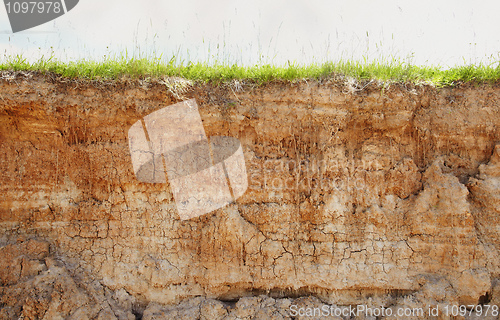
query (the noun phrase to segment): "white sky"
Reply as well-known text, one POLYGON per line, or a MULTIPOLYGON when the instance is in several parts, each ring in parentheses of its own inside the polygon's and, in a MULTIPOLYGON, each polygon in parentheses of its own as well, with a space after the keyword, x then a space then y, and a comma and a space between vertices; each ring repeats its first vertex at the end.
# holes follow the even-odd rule
POLYGON ((491 62, 499 60, 500 44, 500 1, 424 0, 419 1, 393 0, 355 0, 345 1, 323 0, 204 0, 152 0, 148 1, 130 0, 80 0, 77 6, 65 15, 45 24, 13 35, 4 6, 0 7, 0 53, 11 55, 21 53, 32 61, 43 55, 48 56, 52 50, 60 60, 88 59, 100 59, 105 55, 125 54, 161 55, 167 61, 174 55, 185 61, 218 61, 243 64, 272 63, 280 65, 287 62, 308 63, 347 59, 361 60, 366 56, 369 60, 393 55, 403 59, 412 58, 412 63, 448 66, 467 63, 491 62))

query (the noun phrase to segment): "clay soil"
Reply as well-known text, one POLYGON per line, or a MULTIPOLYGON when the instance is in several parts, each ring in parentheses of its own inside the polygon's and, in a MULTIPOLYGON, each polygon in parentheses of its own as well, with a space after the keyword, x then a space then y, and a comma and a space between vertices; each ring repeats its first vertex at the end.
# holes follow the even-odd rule
MULTIPOLYGON (((4 74, 0 86, 0 319, 307 319, 294 313, 291 306, 309 308, 327 305, 342 308, 359 305, 393 308, 421 308, 427 313, 430 306, 475 305, 500 305, 500 84, 461 84, 449 89, 410 84, 361 84, 335 80, 282 82, 254 85, 243 81, 220 84, 195 84, 173 78, 166 84, 158 80, 91 81, 64 79, 49 75, 14 73, 4 74), (131 125, 148 114, 179 101, 193 98, 197 101, 207 136, 228 136, 240 139, 244 152, 249 184, 247 192, 233 204, 185 222, 179 218, 169 184, 152 184, 136 181, 130 157, 127 134, 131 125)), ((441 307, 439 318, 446 318, 441 307)))

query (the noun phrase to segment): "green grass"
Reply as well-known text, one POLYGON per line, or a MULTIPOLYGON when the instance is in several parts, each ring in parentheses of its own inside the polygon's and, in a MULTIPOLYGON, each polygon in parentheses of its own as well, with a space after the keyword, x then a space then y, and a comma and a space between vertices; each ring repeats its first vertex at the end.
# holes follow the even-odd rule
POLYGON ((159 58, 107 58, 100 61, 83 60, 66 63, 58 61, 52 58, 41 58, 37 62, 31 63, 21 56, 5 57, 0 63, 0 70, 49 72, 70 78, 99 79, 118 79, 122 77, 141 78, 151 77, 176 76, 191 80, 209 82, 223 82, 235 79, 241 79, 258 83, 264 83, 275 80, 323 79, 340 75, 360 80, 380 80, 386 82, 403 82, 420 83, 424 82, 438 86, 447 86, 462 82, 493 82, 500 79, 500 65, 496 63, 488 65, 473 65, 442 69, 438 67, 413 65, 394 59, 371 62, 341 61, 342 62, 305 65, 289 64, 284 66, 260 65, 248 67, 235 65, 196 63, 178 63, 174 58, 167 62, 159 58))

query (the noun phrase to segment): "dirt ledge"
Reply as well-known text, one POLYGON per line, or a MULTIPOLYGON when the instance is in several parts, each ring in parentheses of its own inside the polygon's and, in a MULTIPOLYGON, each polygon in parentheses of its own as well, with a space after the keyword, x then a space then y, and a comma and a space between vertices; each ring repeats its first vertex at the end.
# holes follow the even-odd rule
POLYGON ((429 86, 393 85, 384 89, 373 83, 365 87, 332 81, 278 82, 257 86, 234 83, 217 86, 187 83, 177 80, 165 83, 144 80, 107 83, 71 81, 38 75, 22 75, 0 81, 0 132, 1 164, 0 239, 2 260, 0 314, 6 317, 42 318, 46 314, 78 318, 128 318, 141 316, 145 319, 183 317, 187 319, 292 318, 290 304, 413 306, 490 303, 498 305, 500 184, 500 113, 498 84, 486 85, 463 84, 454 88, 437 89, 429 86), (236 203, 207 215, 188 221, 179 221, 168 185, 144 184, 135 179, 128 151, 127 130, 135 121, 156 110, 186 98, 196 98, 207 136, 234 136, 243 143, 250 188, 236 203))

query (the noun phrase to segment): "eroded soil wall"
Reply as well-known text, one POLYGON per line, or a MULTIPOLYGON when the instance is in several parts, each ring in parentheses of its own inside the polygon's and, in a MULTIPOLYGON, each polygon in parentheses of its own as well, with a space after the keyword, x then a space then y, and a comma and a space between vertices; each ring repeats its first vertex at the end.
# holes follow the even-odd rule
MULTIPOLYGON (((93 82, 58 80, 45 76, 17 76, 0 82, 0 239, 11 265, 0 276, 4 296, 24 279, 40 276, 51 267, 46 255, 72 272, 111 291, 126 293, 144 302, 173 303, 194 296, 230 300, 263 293, 281 297, 296 297, 313 294, 326 303, 347 304, 363 303, 370 296, 392 297, 394 305, 399 297, 412 296, 420 304, 500 302, 496 282, 500 272, 500 88, 496 85, 468 85, 438 89, 427 86, 395 85, 384 88, 372 84, 363 89, 337 81, 280 83, 257 86, 233 84, 187 86, 183 92, 156 82, 141 81, 93 82), (242 141, 249 180, 248 191, 235 203, 193 220, 180 221, 168 184, 139 183, 134 176, 126 133, 133 123, 156 110, 187 98, 196 98, 207 136, 232 136, 242 141), (24 245, 31 238, 48 245, 35 251, 37 258, 17 259, 12 246, 24 245), (23 274, 17 268, 35 259, 38 267, 23 274)), ((23 308, 3 300, 4 307, 23 308)))

